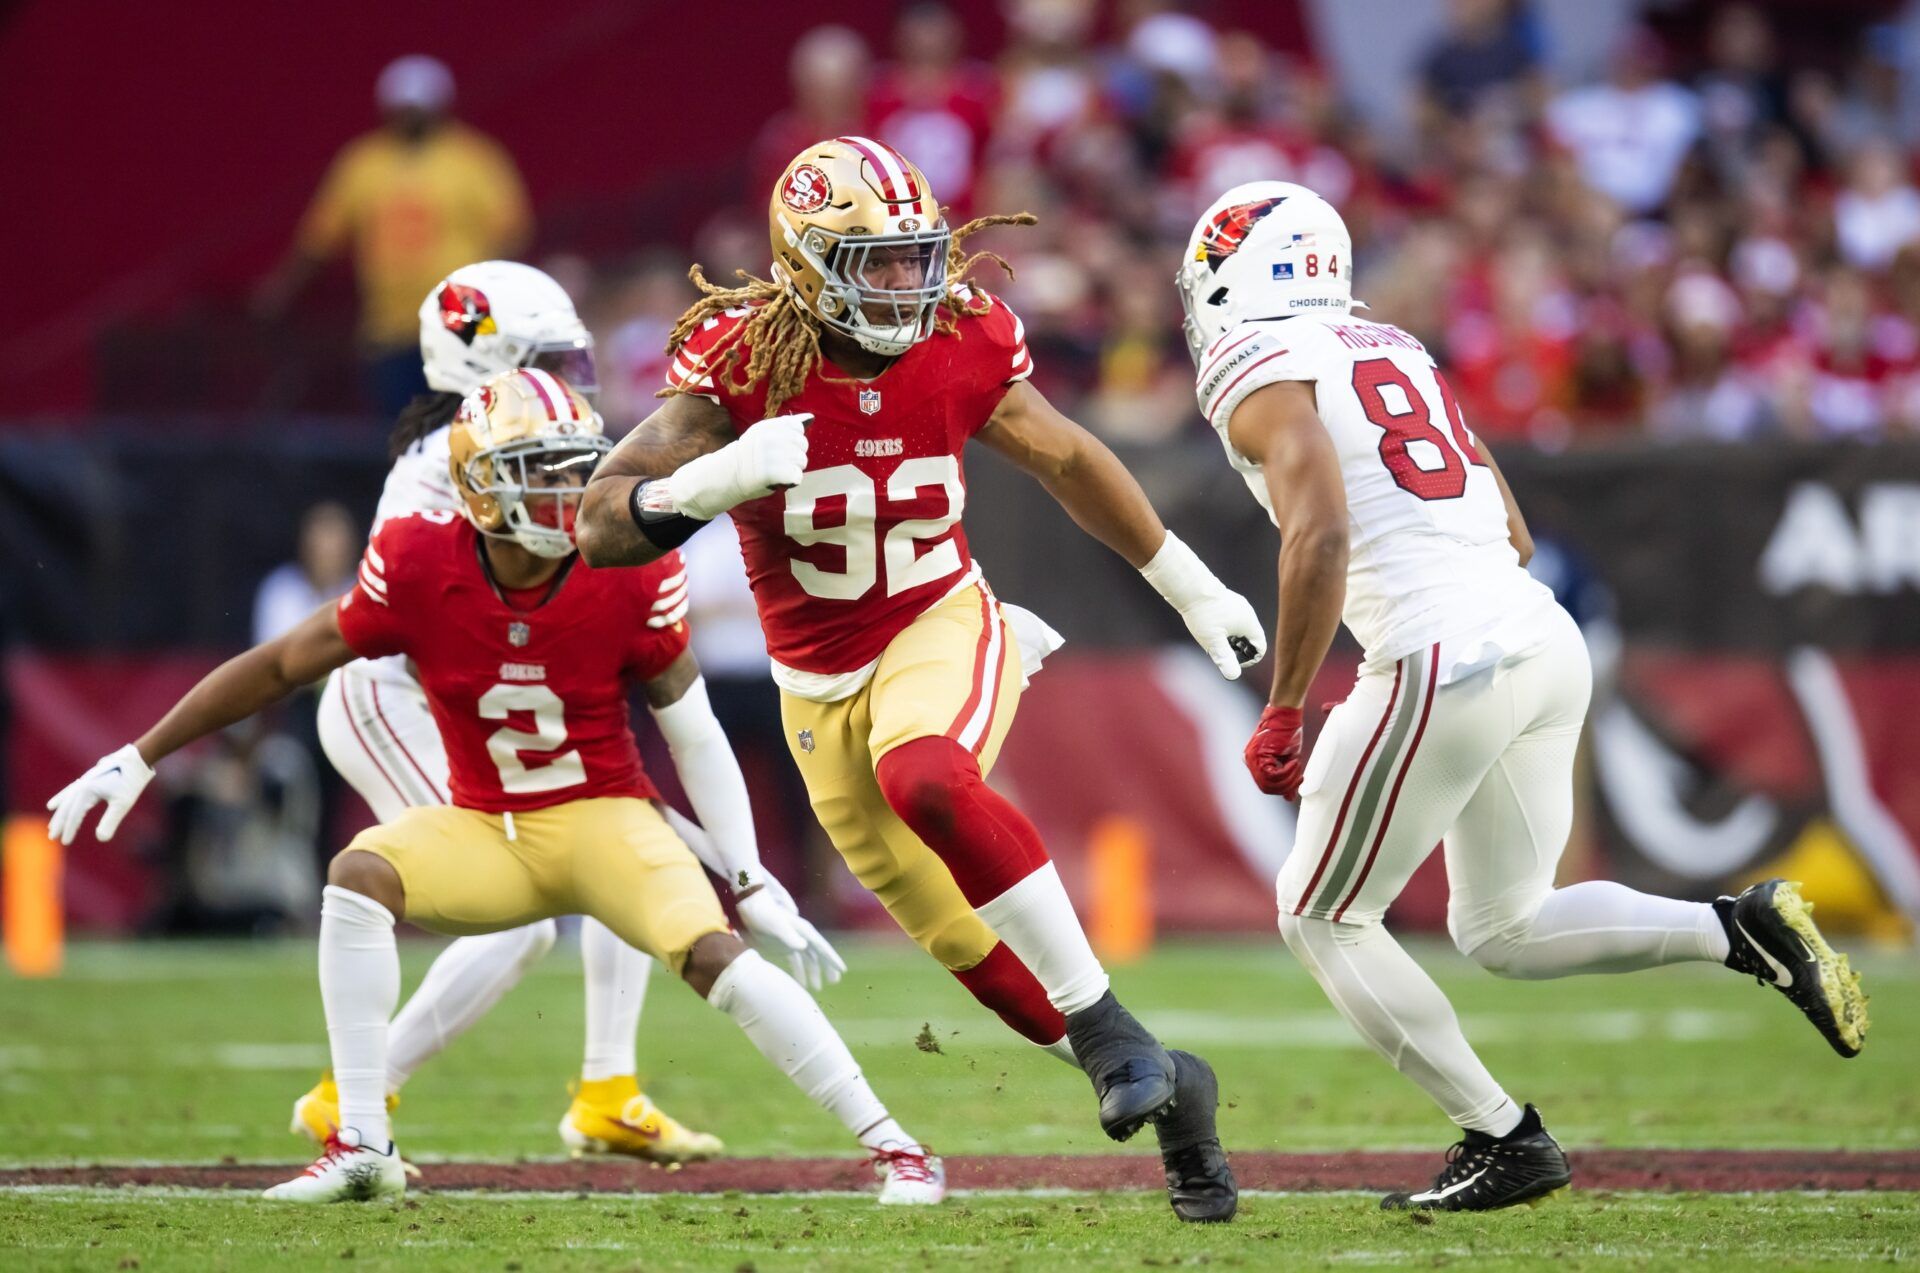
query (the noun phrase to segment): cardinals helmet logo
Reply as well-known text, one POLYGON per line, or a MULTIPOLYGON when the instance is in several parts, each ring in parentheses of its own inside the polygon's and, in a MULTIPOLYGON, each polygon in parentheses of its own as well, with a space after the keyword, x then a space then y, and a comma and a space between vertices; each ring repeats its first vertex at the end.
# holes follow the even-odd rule
POLYGON ((1238 251, 1255 224, 1285 200, 1281 197, 1228 207, 1214 216, 1200 236, 1199 248, 1195 255, 1195 260, 1205 260, 1211 269, 1217 270, 1223 260, 1238 251))
POLYGON ((471 345, 476 336, 496 334, 498 328, 485 295, 476 288, 465 284, 449 282, 440 291, 438 297, 442 321, 446 328, 467 345, 471 345))

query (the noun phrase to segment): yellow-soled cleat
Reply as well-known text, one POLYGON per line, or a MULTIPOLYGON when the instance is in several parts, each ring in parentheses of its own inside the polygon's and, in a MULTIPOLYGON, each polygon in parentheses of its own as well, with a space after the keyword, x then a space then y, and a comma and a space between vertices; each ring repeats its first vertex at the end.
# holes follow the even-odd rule
POLYGON ((1801 896, 1799 882, 1772 879, 1752 886, 1736 897, 1720 897, 1713 905, 1727 933, 1730 949, 1727 966, 1774 987, 1793 1003, 1842 1057, 1858 1056, 1869 1027, 1868 998, 1846 955, 1835 952, 1812 920, 1813 904, 1801 896))
MULTIPOLYGON (((289 1131, 306 1136, 317 1144, 324 1146, 334 1137, 339 1125, 339 1093, 331 1070, 324 1070, 317 1084, 294 1101, 289 1131)), ((398 1094, 389 1093, 386 1100, 389 1115, 398 1107, 398 1094)))
POLYGON ((557 1130, 576 1158, 589 1154, 621 1154, 661 1163, 677 1163, 712 1159, 723 1152, 723 1143, 711 1134, 690 1130, 660 1109, 639 1088, 635 1076, 630 1075, 604 1080, 581 1080, 570 1086, 574 1098, 557 1130))

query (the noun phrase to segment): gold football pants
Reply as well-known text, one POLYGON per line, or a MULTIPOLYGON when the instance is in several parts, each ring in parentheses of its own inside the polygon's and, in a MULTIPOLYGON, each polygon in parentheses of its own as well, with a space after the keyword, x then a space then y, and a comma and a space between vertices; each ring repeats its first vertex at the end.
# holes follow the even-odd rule
POLYGON ((876 765, 892 749, 920 737, 948 736, 975 753, 983 775, 990 770, 1014 716, 1022 685, 1019 651, 1000 609, 983 583, 976 583, 926 611, 887 645, 869 682, 856 695, 824 704, 782 693, 782 710, 788 745, 805 782, 815 815, 852 872, 916 942, 948 968, 959 972, 974 967, 989 954, 999 939, 974 913, 943 861, 913 833, 887 803, 876 778, 876 765))
POLYGON ((578 913, 593 916, 629 944, 665 962, 678 974, 695 942, 709 933, 729 931, 724 914, 701 866, 651 802, 637 797, 589 798, 512 816, 512 839, 504 816, 444 805, 418 806, 357 836, 347 848, 375 854, 389 863, 401 878, 406 920, 437 932, 458 936, 498 931, 557 916, 578 913))

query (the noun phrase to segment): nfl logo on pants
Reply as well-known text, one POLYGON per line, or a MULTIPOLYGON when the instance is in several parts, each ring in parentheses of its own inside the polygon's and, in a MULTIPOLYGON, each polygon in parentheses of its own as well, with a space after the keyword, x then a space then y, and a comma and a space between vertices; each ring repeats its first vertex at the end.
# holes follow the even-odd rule
POLYGON ((797 735, 798 743, 802 752, 811 753, 815 751, 816 744, 812 729, 801 729, 797 735))
POLYGON ((881 406, 881 396, 880 391, 873 389, 861 389, 858 394, 858 402, 859 408, 863 414, 873 415, 879 411, 881 406))

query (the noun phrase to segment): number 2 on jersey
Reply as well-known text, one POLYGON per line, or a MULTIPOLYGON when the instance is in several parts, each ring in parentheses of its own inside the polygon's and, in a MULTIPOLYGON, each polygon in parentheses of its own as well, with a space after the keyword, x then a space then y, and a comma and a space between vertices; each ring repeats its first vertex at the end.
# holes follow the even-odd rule
POLYGON ((487 738, 487 749, 498 770, 503 791, 512 795, 554 792, 586 781, 585 766, 577 749, 554 755, 546 763, 530 769, 521 759, 521 752, 556 752, 567 740, 564 702, 545 685, 504 683, 493 686, 478 701, 478 715, 485 720, 506 720, 513 711, 532 712, 534 729, 531 733, 506 724, 487 738))
POLYGON ((947 501, 944 515, 898 521, 881 539, 875 534, 881 496, 880 482, 855 465, 838 465, 806 473, 802 481, 787 492, 784 509, 785 534, 799 545, 829 544, 844 550, 844 568, 835 571, 795 557, 790 566, 806 593, 824 599, 853 600, 865 595, 878 581, 878 562, 884 557, 889 597, 945 577, 961 569, 960 554, 951 539, 943 541, 922 554, 918 545, 946 532, 961 516, 965 498, 957 458, 949 455, 904 459, 885 482, 885 499, 894 504, 912 502, 924 487, 941 487, 947 501), (843 523, 823 528, 816 523, 819 502, 837 496, 846 498, 843 523))
POLYGON ((1407 373, 1388 358, 1373 358, 1353 364, 1352 385, 1368 421, 1385 430, 1379 445, 1380 458, 1398 486, 1425 502, 1458 498, 1466 491, 1467 464, 1484 466, 1452 392, 1436 368, 1434 375, 1452 436, 1452 445, 1432 422, 1432 407, 1407 373), (1440 468, 1423 468, 1408 448, 1414 442, 1428 443, 1443 461, 1440 468), (1389 402, 1386 389, 1398 390, 1394 396, 1404 401, 1404 409, 1396 410, 1399 403, 1389 402))

